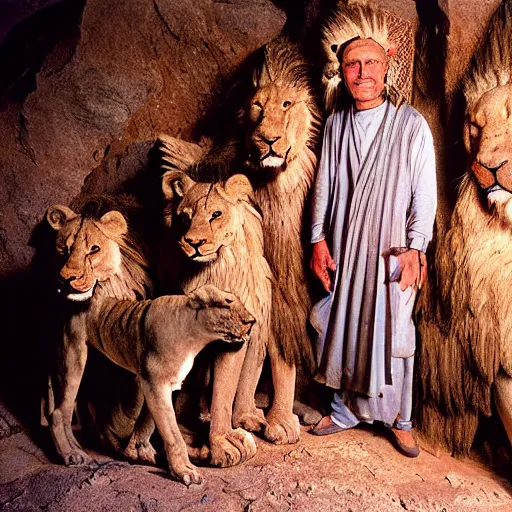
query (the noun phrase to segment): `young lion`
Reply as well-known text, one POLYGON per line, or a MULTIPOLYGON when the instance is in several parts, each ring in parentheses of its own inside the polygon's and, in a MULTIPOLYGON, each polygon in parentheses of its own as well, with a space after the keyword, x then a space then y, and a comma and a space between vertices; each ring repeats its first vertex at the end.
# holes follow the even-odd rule
POLYGON ((255 406, 254 397, 264 358, 268 346, 271 360, 275 359, 278 349, 273 341, 271 326, 272 273, 263 253, 263 241, 262 220, 251 201, 253 190, 246 176, 234 175, 224 184, 196 183, 183 171, 167 171, 163 177, 163 190, 165 197, 170 203, 166 211, 166 222, 178 230, 179 245, 188 259, 183 287, 185 291, 193 289, 202 284, 209 283, 230 291, 238 296, 255 317, 257 321, 247 347, 235 353, 231 352, 222 353, 215 359, 210 434, 211 463, 218 466, 232 466, 252 457, 257 451, 252 435, 242 429, 233 429, 233 425, 252 431, 262 430, 267 438, 269 426, 262 413, 255 406))
POLYGON ((50 427, 57 451, 67 466, 87 463, 89 459, 73 435, 71 424, 74 404, 87 358, 87 344, 92 345, 113 362, 137 375, 148 408, 163 440, 171 473, 186 485, 202 482, 201 476, 189 460, 185 443, 178 429, 172 402, 172 391, 178 389, 191 368, 195 357, 206 345, 213 341, 244 342, 255 320, 236 297, 211 286, 200 287, 186 296, 165 296, 152 300, 135 300, 143 291, 143 283, 147 283, 144 258, 135 238, 130 234, 126 218, 101 197, 88 198, 77 212, 65 206, 51 206, 46 215, 51 227, 57 231, 56 248, 65 261, 59 273, 59 291, 69 307, 57 363, 57 371, 52 383, 55 394, 55 407, 50 417, 50 427))

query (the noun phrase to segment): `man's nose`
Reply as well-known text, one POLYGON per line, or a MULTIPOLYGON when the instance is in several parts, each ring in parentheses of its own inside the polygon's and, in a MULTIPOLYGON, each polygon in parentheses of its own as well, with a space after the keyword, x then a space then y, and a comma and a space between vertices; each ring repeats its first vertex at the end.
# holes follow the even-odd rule
POLYGON ((360 65, 359 72, 359 76, 362 78, 366 78, 367 76, 367 68, 364 63, 361 62, 360 65))

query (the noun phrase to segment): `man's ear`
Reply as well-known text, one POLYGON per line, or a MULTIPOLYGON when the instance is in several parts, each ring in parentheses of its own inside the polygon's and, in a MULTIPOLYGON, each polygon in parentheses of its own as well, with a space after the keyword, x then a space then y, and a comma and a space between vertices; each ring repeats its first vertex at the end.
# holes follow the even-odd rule
POLYGON ((64 225, 64 224, 73 219, 78 215, 68 207, 63 205, 52 205, 47 211, 46 216, 46 220, 54 230, 59 231, 64 225))
POLYGON ((176 198, 182 198, 184 195, 195 183, 185 172, 177 170, 170 171, 167 171, 162 177, 162 190, 166 200, 170 201, 176 198))

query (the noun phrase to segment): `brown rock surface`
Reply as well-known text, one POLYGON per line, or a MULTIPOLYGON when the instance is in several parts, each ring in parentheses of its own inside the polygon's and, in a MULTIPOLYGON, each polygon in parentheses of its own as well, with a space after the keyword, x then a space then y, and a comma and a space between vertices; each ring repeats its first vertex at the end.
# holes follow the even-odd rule
MULTIPOLYGON (((46 59, 37 77, 36 87, 23 102, 9 106, 0 113, 1 134, 0 237, 3 251, 0 268, 2 274, 25 267, 33 254, 27 247, 32 230, 51 202, 66 202, 80 192, 85 179, 93 169, 100 165, 107 153, 112 157, 122 153, 130 143, 152 139, 161 131, 176 136, 189 137, 196 122, 209 106, 219 81, 232 71, 254 50, 279 33, 285 21, 284 14, 267 0, 246 0, 235 3, 206 0, 171 2, 163 0, 128 2, 89 0, 85 5, 77 39, 56 45, 55 49, 46 59)), ((119 184, 124 176, 116 176, 119 184)))
POLYGON ((186 487, 170 479, 162 468, 135 465, 99 456, 99 463, 90 467, 68 468, 48 462, 42 453, 23 432, 0 442, 0 510, 27 512, 41 509, 51 512, 89 512, 119 510, 163 511, 168 512, 183 510, 198 511, 326 511, 379 512, 404 511, 475 512, 512 510, 511 486, 506 481, 474 462, 457 460, 443 454, 437 458, 423 450, 417 459, 408 459, 397 453, 386 438, 367 427, 320 438, 303 432, 299 444, 288 446, 273 446, 260 439, 257 456, 241 466, 227 469, 202 468, 205 482, 200 486, 186 487))

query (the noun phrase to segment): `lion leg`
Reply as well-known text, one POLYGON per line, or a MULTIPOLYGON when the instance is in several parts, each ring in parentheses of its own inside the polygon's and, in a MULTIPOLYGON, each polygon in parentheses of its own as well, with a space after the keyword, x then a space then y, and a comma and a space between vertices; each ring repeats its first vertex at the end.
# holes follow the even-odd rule
POLYGON ((264 432, 265 439, 277 444, 290 444, 298 442, 300 435, 300 425, 298 417, 293 413, 293 409, 295 389, 296 369, 295 365, 288 365, 279 352, 276 347, 272 347, 270 353, 271 366, 274 391, 274 399, 271 408, 266 417, 268 425, 264 432))
POLYGON ((237 352, 224 352, 218 355, 215 361, 211 410, 210 439, 211 465, 225 467, 233 466, 252 458, 256 453, 256 444, 252 434, 240 428, 232 429, 232 414, 233 404, 245 355, 247 351, 247 343, 237 352))
POLYGON ((155 428, 155 424, 153 419, 146 404, 144 403, 136 422, 134 429, 127 446, 124 451, 125 456, 137 462, 144 462, 156 465, 156 451, 150 442, 150 440, 155 428))
POLYGON ((187 447, 183 438, 179 430, 172 401, 172 387, 167 383, 149 378, 151 379, 141 379, 141 385, 147 405, 164 443, 164 447, 168 461, 170 473, 185 485, 198 484, 202 483, 202 478, 196 467, 190 461, 187 452, 187 447))
POLYGON ((87 356, 87 346, 85 342, 73 343, 66 334, 62 354, 62 360, 59 366, 59 374, 54 382, 57 384, 53 388, 55 395, 55 407, 50 417, 50 430, 58 453, 67 466, 82 465, 91 462, 90 457, 85 453, 72 432, 72 419, 76 398, 85 367, 87 356))
POLYGON ((512 378, 510 377, 501 370, 496 377, 495 384, 495 392, 497 409, 509 439, 512 445, 512 378))
POLYGON ((265 429, 267 424, 262 410, 257 408, 255 401, 256 390, 263 366, 263 356, 258 337, 253 328, 253 334, 245 358, 241 372, 240 378, 236 395, 232 421, 235 427, 240 427, 251 432, 259 432, 265 429))
POLYGON ((117 452, 124 454, 126 442, 132 435, 137 421, 141 413, 144 402, 144 398, 141 390, 139 381, 136 375, 130 374, 130 379, 123 383, 122 391, 115 405, 109 413, 108 420, 102 424, 97 426, 98 435, 105 444, 117 452))

